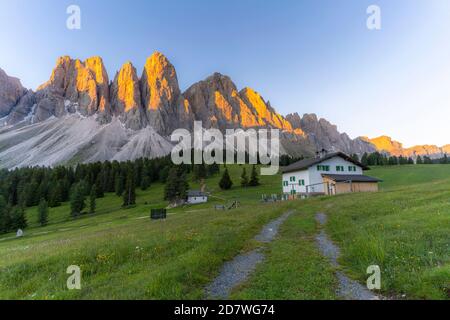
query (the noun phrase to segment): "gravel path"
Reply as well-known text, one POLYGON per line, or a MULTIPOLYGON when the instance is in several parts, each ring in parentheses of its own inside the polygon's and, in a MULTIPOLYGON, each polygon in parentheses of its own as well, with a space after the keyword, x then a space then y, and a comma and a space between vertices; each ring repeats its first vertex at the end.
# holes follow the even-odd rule
MULTIPOLYGON (((344 299, 351 300, 377 300, 380 298, 358 282, 349 278, 343 273, 340 271, 336 271, 336 276, 339 282, 339 287, 337 291, 338 296, 344 299)), ((337 268, 339 267, 338 258, 340 254, 340 250, 328 237, 325 231, 322 229, 316 237, 316 241, 320 251, 324 256, 328 258, 332 266, 337 268)), ((316 221, 323 227, 327 221, 327 216, 321 212, 316 215, 316 221)))
MULTIPOLYGON (((257 265, 263 261, 265 257, 261 247, 247 253, 236 256, 233 260, 225 263, 218 277, 205 288, 207 298, 225 299, 228 298, 234 288, 246 281, 252 272, 256 269, 257 265)), ((275 236, 278 234, 279 228, 294 211, 288 211, 278 218, 267 224, 254 239, 262 243, 269 243, 274 240, 275 236)))

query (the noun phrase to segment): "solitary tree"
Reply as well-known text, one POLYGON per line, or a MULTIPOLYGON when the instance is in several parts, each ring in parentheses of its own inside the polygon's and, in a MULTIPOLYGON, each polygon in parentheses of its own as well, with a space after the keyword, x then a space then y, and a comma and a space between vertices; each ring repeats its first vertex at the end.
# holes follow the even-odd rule
POLYGON ((254 164, 252 168, 251 177, 249 182, 249 186, 256 186, 260 185, 258 175, 257 170, 255 165, 254 164))
POLYGON ((219 183, 219 187, 223 190, 228 190, 232 188, 233 183, 231 179, 227 168, 225 168, 224 172, 221 179, 219 183))
POLYGON ((249 180, 246 172, 246 168, 244 166, 243 169, 241 176, 241 186, 243 187, 247 187, 249 184, 249 180))
POLYGON ((43 226, 47 225, 48 221, 48 205, 46 200, 42 198, 39 204, 38 211, 38 223, 42 226, 43 226))
POLYGON ((96 209, 96 202, 97 194, 96 185, 93 185, 91 189, 89 200, 89 211, 91 214, 95 213, 96 209))

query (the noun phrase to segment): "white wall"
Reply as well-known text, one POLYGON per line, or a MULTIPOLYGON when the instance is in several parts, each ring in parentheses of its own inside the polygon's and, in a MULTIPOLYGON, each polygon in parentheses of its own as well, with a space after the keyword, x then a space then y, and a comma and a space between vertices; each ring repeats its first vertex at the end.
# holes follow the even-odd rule
POLYGON ((188 201, 187 202, 191 204, 194 204, 205 203, 209 200, 208 199, 205 195, 205 197, 188 197, 188 201))
POLYGON ((306 193, 306 186, 310 184, 310 176, 308 170, 302 170, 304 171, 300 171, 289 173, 287 173, 283 174, 282 182, 283 188, 283 193, 288 194, 290 194, 293 189, 298 193, 306 193), (304 186, 300 186, 298 182, 302 180, 306 181, 304 186), (283 182, 286 181, 290 184, 288 186, 284 186, 283 182), (291 182, 290 179, 291 177, 295 177, 295 182, 291 182))
MULTIPOLYGON (((321 183, 323 182, 322 174, 330 174, 353 175, 362 175, 363 173, 362 168, 340 157, 334 157, 324 161, 309 168, 308 173, 309 171, 309 177, 310 185, 321 183), (330 166, 330 171, 318 171, 317 168, 318 165, 326 165, 330 166), (356 166, 356 172, 350 172, 348 166, 356 166), (345 171, 337 171, 336 166, 343 166, 345 171)), ((322 184, 314 186, 311 186, 308 191, 311 192, 318 192, 320 193, 325 192, 325 186, 322 184)))
POLYGON ((306 193, 306 186, 317 184, 319 184, 314 186, 308 187, 308 192, 316 193, 321 193, 325 192, 325 187, 322 183, 323 181, 322 174, 330 174, 353 175, 362 175, 363 171, 362 168, 340 157, 334 157, 318 164, 314 165, 307 170, 300 171, 288 173, 283 174, 282 183, 283 189, 283 193, 290 194, 293 187, 296 191, 296 193, 306 193), (326 165, 330 166, 330 171, 318 171, 317 168, 318 165, 326 165), (356 172, 349 171, 349 166, 356 166, 356 172), (344 166, 344 171, 337 171, 336 166, 344 166), (305 180, 305 186, 299 186, 299 180, 305 180), (296 177, 296 182, 290 182, 290 177, 296 177), (288 180, 289 186, 284 186, 283 182, 288 180))

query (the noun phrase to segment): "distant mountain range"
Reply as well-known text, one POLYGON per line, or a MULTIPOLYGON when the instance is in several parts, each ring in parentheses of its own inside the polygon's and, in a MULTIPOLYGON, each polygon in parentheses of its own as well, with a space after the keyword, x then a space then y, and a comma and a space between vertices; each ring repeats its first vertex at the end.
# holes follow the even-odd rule
POLYGON ((230 78, 219 73, 215 73, 206 79, 194 84, 184 92, 180 90, 175 68, 162 53, 156 52, 147 59, 143 72, 140 77, 132 63, 126 62, 110 81, 101 57, 93 57, 83 61, 66 57, 59 58, 49 80, 38 88, 36 92, 23 88, 19 79, 10 77, 0 68, 0 167, 9 168, 20 166, 68 164, 109 160, 126 160, 141 157, 155 157, 168 154, 173 147, 168 138, 173 130, 179 128, 192 129, 194 120, 202 121, 204 127, 221 129, 276 128, 281 130, 282 154, 313 156, 317 150, 341 151, 360 155, 366 152, 382 151, 397 155, 429 155, 435 158, 449 151, 450 147, 421 146, 408 149, 387 137, 372 139, 362 137, 353 139, 326 120, 320 119, 314 114, 281 116, 259 93, 248 87, 239 91, 230 78))

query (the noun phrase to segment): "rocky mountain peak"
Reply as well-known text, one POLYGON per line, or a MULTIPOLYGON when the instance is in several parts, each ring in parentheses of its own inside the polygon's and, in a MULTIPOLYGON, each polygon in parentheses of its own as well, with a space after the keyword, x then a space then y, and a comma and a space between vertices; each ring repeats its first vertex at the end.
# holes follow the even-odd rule
POLYGON ((155 52, 147 59, 141 79, 142 92, 144 105, 147 110, 157 110, 163 108, 168 108, 179 98, 180 92, 176 71, 174 67, 164 55, 158 52, 155 52))
POLYGON ((131 62, 126 62, 117 73, 111 86, 111 103, 114 114, 122 117, 127 127, 136 130, 143 128, 146 124, 147 120, 141 101, 141 96, 139 79, 135 68, 131 62))
POLYGON ((155 52, 147 59, 141 79, 140 84, 142 98, 142 102, 147 114, 148 122, 156 131, 168 134, 172 127, 171 118, 179 111, 179 107, 182 100, 175 68, 164 55, 159 52, 155 52))
MULTIPOLYGON (((109 98, 109 81, 106 69, 100 57, 92 57, 83 62, 78 59, 73 59, 68 56, 64 56, 59 58, 50 78, 50 80, 38 88, 38 91, 45 91, 44 95, 54 94, 58 96, 52 99, 66 100, 70 101, 75 107, 76 111, 80 112, 82 115, 89 116, 98 112, 110 115, 109 98)), ((53 110, 48 114, 56 114, 53 110)))
POLYGON ((401 155, 402 153, 403 146, 401 143, 394 140, 390 137, 386 135, 371 139, 367 140, 374 145, 376 146, 377 150, 390 153, 390 154, 397 155, 401 155))
POLYGON ((20 98, 24 95, 27 90, 22 86, 20 80, 16 78, 8 76, 5 71, 0 68, 0 118, 7 116, 15 105, 16 105, 20 98))

